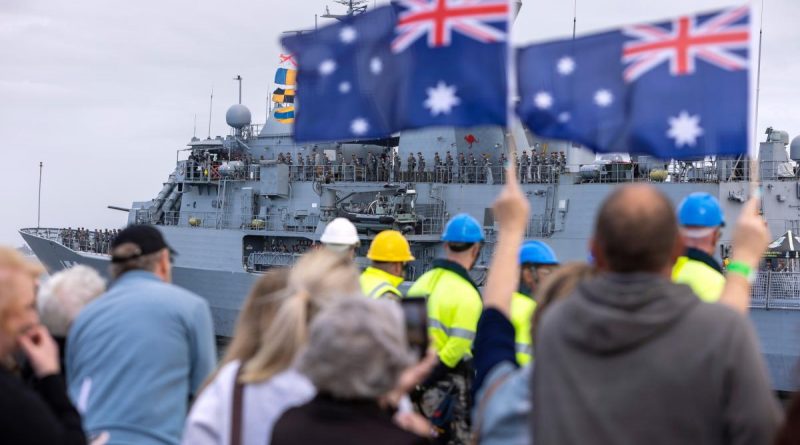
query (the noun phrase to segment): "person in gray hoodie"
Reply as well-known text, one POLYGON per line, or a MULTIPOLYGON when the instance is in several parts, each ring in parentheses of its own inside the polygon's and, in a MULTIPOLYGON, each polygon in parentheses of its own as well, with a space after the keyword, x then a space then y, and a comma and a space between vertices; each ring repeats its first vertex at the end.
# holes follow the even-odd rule
MULTIPOLYGON (((774 396, 748 319, 727 305, 702 303, 688 286, 671 283, 669 270, 682 249, 673 207, 664 195, 648 185, 624 186, 611 195, 599 210, 591 247, 600 275, 579 285, 574 294, 551 308, 538 328, 536 345, 537 369, 533 379, 533 435, 536 445, 603 444, 770 444, 782 418, 774 396)), ((756 217, 756 200, 749 201, 742 211, 753 216, 741 220, 733 235, 739 261, 755 266, 768 238, 763 222, 756 217)), ((739 285, 742 296, 749 287, 746 278, 729 276, 730 287, 739 285)))

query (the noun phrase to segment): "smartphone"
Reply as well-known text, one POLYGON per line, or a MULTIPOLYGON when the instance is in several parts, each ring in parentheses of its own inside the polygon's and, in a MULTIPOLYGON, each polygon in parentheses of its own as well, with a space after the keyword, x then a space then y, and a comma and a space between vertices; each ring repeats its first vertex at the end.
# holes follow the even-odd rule
POLYGON ((420 358, 424 357, 429 346, 427 308, 426 299, 422 297, 410 297, 401 299, 401 305, 404 315, 408 345, 413 352, 420 358))

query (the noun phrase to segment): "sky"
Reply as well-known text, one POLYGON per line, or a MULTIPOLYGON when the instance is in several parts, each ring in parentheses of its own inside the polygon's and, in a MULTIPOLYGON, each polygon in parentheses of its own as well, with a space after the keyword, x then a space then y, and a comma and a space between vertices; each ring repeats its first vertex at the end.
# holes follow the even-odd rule
MULTIPOLYGON (((227 135, 224 111, 239 98, 235 75, 243 76, 243 103, 252 110, 255 124, 265 120, 266 100, 281 49, 278 40, 283 31, 314 28, 314 13, 323 14, 326 3, 336 12, 342 7, 324 0, 213 1, 209 0, 131 1, 87 0, 0 0, 0 128, 3 184, 0 188, 0 245, 22 245, 17 229, 36 226, 39 161, 44 163, 41 198, 41 227, 115 228, 125 225, 127 213, 107 209, 108 205, 129 207, 132 202, 153 199, 174 167, 176 154, 193 137, 195 116, 199 138, 208 134, 209 93, 214 90, 211 135, 227 135)), ((800 29, 794 19, 800 16, 800 3, 796 0, 765 0, 759 136, 768 125, 788 131, 791 137, 800 135, 800 29)), ((740 4, 726 0, 669 0, 632 2, 628 0, 577 0, 577 29, 578 35, 644 21, 658 21, 682 14, 740 4)), ((572 31, 573 1, 526 0, 514 28, 513 42, 518 45, 571 36, 572 31)))

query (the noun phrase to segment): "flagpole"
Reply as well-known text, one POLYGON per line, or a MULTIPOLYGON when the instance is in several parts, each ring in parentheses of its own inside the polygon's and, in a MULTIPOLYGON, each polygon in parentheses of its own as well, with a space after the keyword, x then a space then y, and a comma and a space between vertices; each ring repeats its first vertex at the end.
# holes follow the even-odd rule
MULTIPOLYGON (((760 94, 761 67, 762 53, 763 28, 764 10, 765 0, 761 0, 760 20, 759 31, 758 52, 755 105, 752 140, 750 144, 757 144, 758 136, 758 121, 760 94)), ((760 172, 760 168, 758 160, 758 153, 756 152, 754 156, 750 156, 750 176, 752 193, 756 193, 759 186, 760 172)))
POLYGON ((41 206, 41 198, 42 180, 43 162, 40 161, 39 166, 39 182, 38 186, 37 221, 37 229, 39 229, 41 225, 40 226, 41 206))
POLYGON ((573 33, 572 37, 574 41, 576 37, 576 32, 577 12, 577 0, 574 0, 573 15, 573 33))
POLYGON ((510 169, 517 149, 513 133, 513 125, 515 113, 514 110, 514 101, 517 90, 516 80, 516 65, 517 65, 511 40, 512 38, 513 24, 515 20, 517 12, 514 7, 516 0, 508 0, 507 43, 507 62, 506 66, 507 72, 507 99, 506 122, 506 135, 508 153, 507 162, 510 169))

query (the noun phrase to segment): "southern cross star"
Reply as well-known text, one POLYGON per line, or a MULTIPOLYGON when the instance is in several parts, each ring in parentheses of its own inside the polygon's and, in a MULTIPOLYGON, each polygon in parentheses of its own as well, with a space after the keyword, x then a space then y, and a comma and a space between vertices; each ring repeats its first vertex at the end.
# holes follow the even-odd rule
POLYGON ((373 57, 370 61, 370 65, 369 67, 372 74, 377 75, 381 73, 383 69, 383 64, 380 58, 376 57, 373 57))
POLYGON ((369 124, 366 119, 360 117, 355 119, 351 122, 350 129, 354 135, 359 136, 365 134, 369 129, 369 124))
POLYGON ((337 66, 335 61, 331 59, 325 59, 319 66, 318 70, 321 75, 326 76, 331 74, 335 71, 337 66))
POLYGON ((565 76, 572 74, 575 69, 575 61, 571 57, 565 56, 558 60, 557 65, 557 72, 562 75, 565 76))
POLYGON ((696 145, 697 140, 704 132, 700 125, 700 115, 691 116, 686 110, 680 112, 677 117, 669 117, 668 122, 670 127, 667 133, 668 137, 675 140, 676 147, 680 148, 685 145, 692 147, 696 145))
POLYGON ((614 99, 612 94, 609 90, 605 89, 601 89, 596 92, 594 97, 594 101, 598 106, 603 107, 607 107, 612 104, 614 99))
POLYGON ((424 106, 429 109, 432 115, 436 116, 440 114, 448 114, 451 112, 452 108, 460 104, 461 100, 456 94, 456 86, 448 86, 444 81, 439 81, 436 87, 427 89, 427 93, 428 97, 424 103, 424 106))
POLYGON ((356 40, 358 34, 356 30, 351 26, 347 26, 342 28, 339 34, 339 37, 342 42, 346 44, 349 44, 356 40))
POLYGON ((552 106, 553 102, 552 96, 548 93, 544 91, 539 91, 534 97, 534 103, 536 107, 543 110, 548 109, 552 106))

